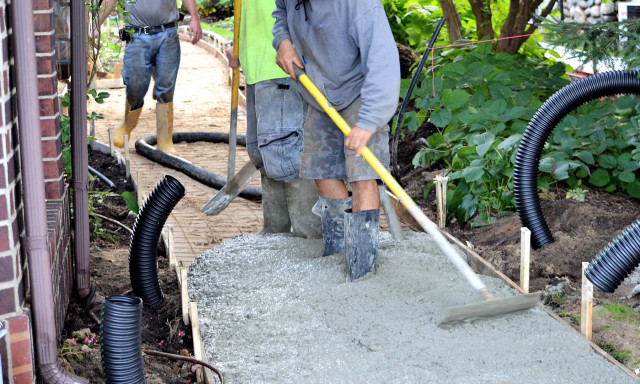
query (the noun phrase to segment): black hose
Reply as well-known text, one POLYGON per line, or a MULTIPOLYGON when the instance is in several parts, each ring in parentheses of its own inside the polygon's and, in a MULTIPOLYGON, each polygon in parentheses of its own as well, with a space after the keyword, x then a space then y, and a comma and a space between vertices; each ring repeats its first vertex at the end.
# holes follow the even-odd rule
POLYGON ((623 281, 640 263, 640 219, 628 227, 605 247, 593 260, 585 271, 585 275, 599 291, 613 293, 623 281))
POLYGON ((105 297, 102 304, 100 334, 101 352, 103 373, 107 384, 113 384, 146 383, 142 355, 141 331, 142 301, 139 297, 130 297, 119 295, 105 297))
POLYGON ((419 76, 424 66, 426 59, 434 46, 436 41, 445 22, 446 18, 442 16, 429 42, 415 71, 400 108, 396 122, 391 145, 391 170, 397 177, 399 171, 397 163, 397 153, 399 133, 401 129, 403 121, 405 110, 411 97, 419 76))
MULTIPOLYGON (((179 171, 199 182, 212 188, 219 190, 223 188, 228 181, 224 178, 195 165, 181 158, 169 155, 161 151, 156 150, 153 146, 157 143, 157 135, 147 135, 137 140, 135 146, 137 153, 153 161, 175 170, 179 171)), ((184 142, 190 143, 197 142, 228 143, 229 135, 221 133, 201 132, 182 132, 173 134, 173 143, 184 142)), ((250 186, 246 186, 239 194, 239 196, 249 200, 258 201, 262 199, 262 191, 260 187, 250 186)), ((237 136, 237 144, 246 146, 246 138, 243 136, 237 136)))
POLYGON ((518 148, 514 170, 514 190, 516 203, 522 226, 528 228, 532 235, 532 248, 537 249, 554 242, 553 237, 543 216, 537 191, 537 175, 541 154, 546 141, 559 122, 568 114, 581 105, 595 99, 621 94, 640 94, 640 80, 636 71, 616 71, 602 73, 590 76, 564 87, 549 98, 535 114, 524 133, 518 148))
POLYGON ((129 268, 131 283, 134 294, 142 299, 145 306, 156 307, 160 305, 164 298, 158 279, 158 275, 156 254, 158 242, 164 225, 173 208, 186 193, 184 186, 172 176, 165 175, 163 179, 157 184, 146 199, 135 221, 129 249, 129 268))

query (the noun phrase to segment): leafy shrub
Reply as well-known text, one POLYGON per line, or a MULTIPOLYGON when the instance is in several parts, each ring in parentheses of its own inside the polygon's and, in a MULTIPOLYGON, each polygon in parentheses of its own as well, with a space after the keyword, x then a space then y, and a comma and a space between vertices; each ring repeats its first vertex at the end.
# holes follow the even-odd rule
POLYGON ((209 16, 215 13, 219 13, 231 11, 233 8, 233 0, 196 0, 197 7, 199 15, 204 16, 209 16))
MULTIPOLYGON (((450 189, 447 196, 448 212, 462 223, 474 218, 472 226, 488 225, 495 221, 495 215, 516 209, 513 192, 513 172, 517 147, 529 121, 545 100, 568 83, 564 64, 530 59, 526 56, 492 52, 489 43, 470 50, 452 49, 435 60, 435 97, 430 76, 424 77, 414 93, 416 110, 406 114, 405 122, 408 129, 414 132, 427 116, 439 131, 427 137, 427 145, 413 159, 414 166, 428 166, 437 162, 449 171, 450 189)), ((573 189, 587 183, 611 191, 622 189, 632 196, 640 198, 640 182, 636 176, 640 161, 640 145, 638 141, 640 104, 634 97, 626 96, 609 100, 594 101, 579 108, 560 123, 547 141, 540 163, 539 187, 543 190, 549 188, 550 184, 563 180, 573 189)))
POLYGON ((438 18, 442 16, 442 12, 440 12, 438 2, 434 0, 383 0, 382 2, 390 24, 396 42, 408 46, 417 51, 424 51, 427 42, 433 33, 438 22, 438 18))

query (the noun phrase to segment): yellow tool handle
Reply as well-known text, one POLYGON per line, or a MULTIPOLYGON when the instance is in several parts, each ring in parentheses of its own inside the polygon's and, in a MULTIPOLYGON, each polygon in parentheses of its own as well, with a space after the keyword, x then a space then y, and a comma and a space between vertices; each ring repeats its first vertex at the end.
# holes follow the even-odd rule
MULTIPOLYGON (((472 286, 481 296, 485 301, 494 297, 488 290, 486 286, 466 262, 458 253, 442 234, 436 224, 429 220, 424 213, 380 162, 374 154, 365 146, 361 153, 363 157, 370 165, 400 202, 417 221, 426 232, 430 234, 433 239, 440 248, 463 275, 472 286)), ((345 136, 350 134, 351 128, 338 112, 329 102, 326 98, 305 73, 305 72, 294 64, 294 72, 297 78, 314 98, 345 136)))
MULTIPOLYGON (((234 24, 233 47, 233 55, 237 58, 239 55, 239 35, 240 31, 241 9, 242 4, 241 0, 234 0, 234 24)), ((232 89, 232 110, 237 109, 238 105, 238 98, 240 67, 235 67, 237 68, 233 68, 232 89)))

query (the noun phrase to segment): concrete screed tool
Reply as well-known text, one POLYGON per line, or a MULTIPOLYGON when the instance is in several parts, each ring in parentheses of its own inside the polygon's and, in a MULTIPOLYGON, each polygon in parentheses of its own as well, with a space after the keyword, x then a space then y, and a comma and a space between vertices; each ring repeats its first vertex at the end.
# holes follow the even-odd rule
MULTIPOLYGON (((540 292, 514 296, 507 298, 496 298, 488 289, 479 277, 446 239, 435 223, 429 220, 422 211, 380 162, 372 152, 365 145, 361 154, 408 211, 431 237, 474 289, 482 298, 484 302, 448 308, 446 316, 441 323, 460 321, 467 321, 482 317, 493 316, 529 309, 537 305, 540 296, 540 292)), ((350 134, 351 128, 348 124, 304 72, 294 64, 293 66, 295 74, 298 79, 315 99, 346 137, 350 134)))

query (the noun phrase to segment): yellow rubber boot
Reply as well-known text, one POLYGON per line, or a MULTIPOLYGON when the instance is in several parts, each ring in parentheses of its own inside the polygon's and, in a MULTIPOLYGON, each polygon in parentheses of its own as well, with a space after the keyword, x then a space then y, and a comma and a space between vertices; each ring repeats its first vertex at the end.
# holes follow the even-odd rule
POLYGON ((117 128, 114 133, 114 145, 120 148, 124 148, 124 136, 127 135, 129 136, 129 140, 132 140, 131 133, 137 125, 140 115, 142 111, 142 107, 135 110, 131 110, 131 106, 127 100, 125 107, 125 117, 123 123, 117 128))
POLYGON ((173 127, 173 101, 168 103, 156 104, 156 117, 157 139, 157 149, 161 151, 175 156, 179 156, 173 145, 172 137, 173 127))

